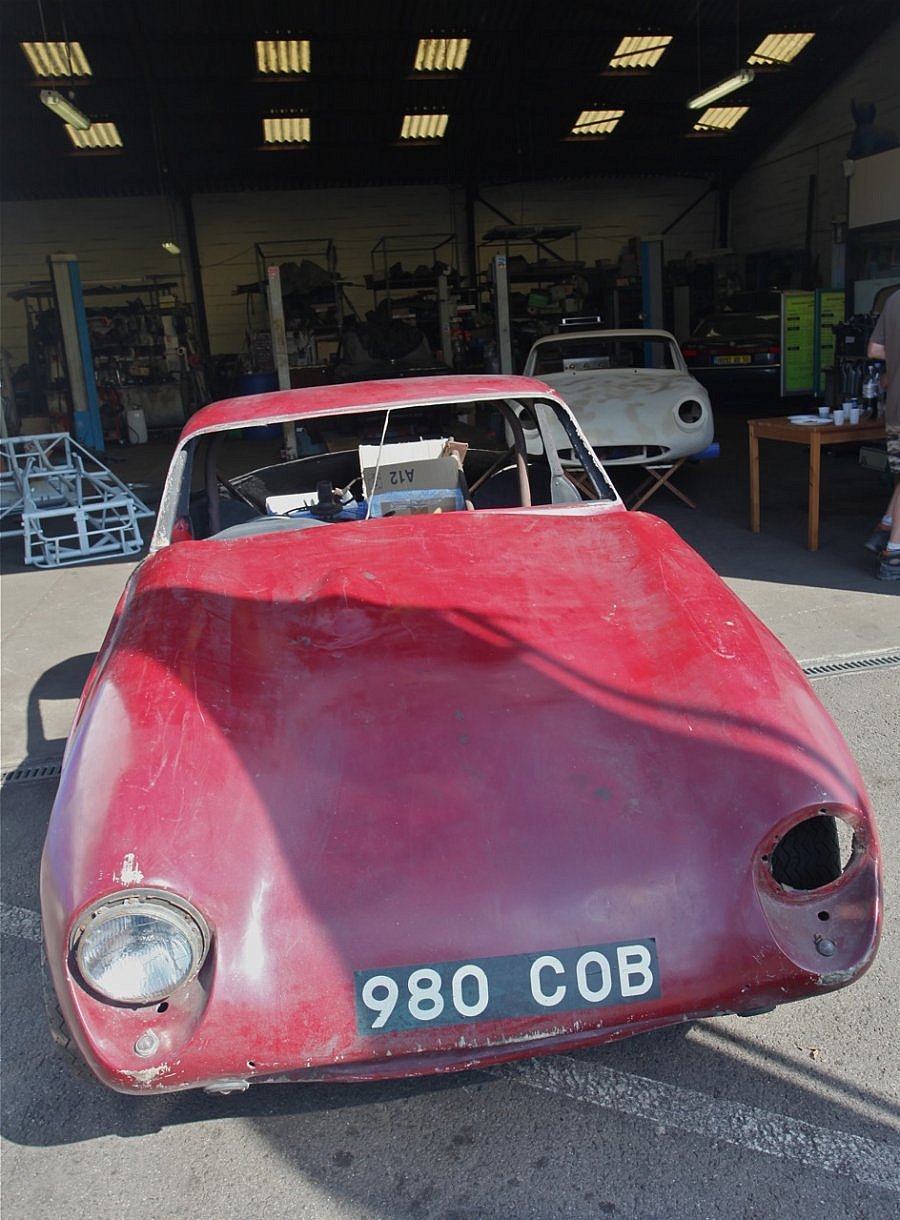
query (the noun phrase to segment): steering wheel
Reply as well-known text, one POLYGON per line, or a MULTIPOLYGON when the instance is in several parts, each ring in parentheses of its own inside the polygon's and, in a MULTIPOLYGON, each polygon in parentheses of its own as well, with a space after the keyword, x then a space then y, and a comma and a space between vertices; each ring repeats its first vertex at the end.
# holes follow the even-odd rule
POLYGON ((261 506, 240 488, 235 485, 225 476, 217 472, 216 475, 216 481, 222 487, 234 498, 242 501, 257 512, 265 511, 265 505, 261 506))

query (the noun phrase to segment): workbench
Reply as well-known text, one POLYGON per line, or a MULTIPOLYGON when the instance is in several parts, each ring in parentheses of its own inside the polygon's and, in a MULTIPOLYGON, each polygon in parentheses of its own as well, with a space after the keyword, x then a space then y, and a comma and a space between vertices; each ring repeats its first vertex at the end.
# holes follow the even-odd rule
POLYGON ((759 439, 780 441, 807 446, 809 450, 808 533, 808 550, 817 551, 819 543, 821 456, 823 446, 857 443, 885 438, 885 427, 883 419, 874 420, 868 419, 857 424, 835 425, 829 420, 811 424, 793 423, 788 417, 749 419, 750 526, 753 533, 760 533, 760 498, 759 439))

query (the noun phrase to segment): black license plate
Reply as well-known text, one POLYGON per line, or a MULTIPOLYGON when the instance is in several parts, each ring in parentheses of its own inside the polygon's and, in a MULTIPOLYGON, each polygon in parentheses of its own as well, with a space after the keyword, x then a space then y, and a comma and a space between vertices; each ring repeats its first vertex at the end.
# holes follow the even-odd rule
POLYGON ((661 991, 655 938, 634 941, 455 961, 356 971, 354 975, 358 1033, 369 1035, 427 1027, 446 1026, 634 1003, 660 997, 661 991))

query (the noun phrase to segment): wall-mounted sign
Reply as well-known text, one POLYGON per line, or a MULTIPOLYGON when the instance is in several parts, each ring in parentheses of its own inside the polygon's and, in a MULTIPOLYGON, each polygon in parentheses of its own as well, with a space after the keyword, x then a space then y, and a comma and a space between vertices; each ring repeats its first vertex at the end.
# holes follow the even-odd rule
POLYGON ((815 293, 811 291, 782 292, 781 303, 781 396, 805 394, 812 395, 816 389, 816 306, 815 293))
POLYGON ((817 392, 822 395, 826 388, 826 370, 834 368, 836 336, 833 328, 845 319, 845 296, 843 291, 831 290, 816 290, 816 323, 817 345, 816 358, 817 380, 817 392))

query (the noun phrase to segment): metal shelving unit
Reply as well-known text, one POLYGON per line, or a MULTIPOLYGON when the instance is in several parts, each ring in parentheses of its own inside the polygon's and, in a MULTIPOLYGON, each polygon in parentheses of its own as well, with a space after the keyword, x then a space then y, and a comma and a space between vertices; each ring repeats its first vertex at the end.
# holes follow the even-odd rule
POLYGON ((343 281, 338 271, 336 246, 330 237, 286 240, 255 244, 257 279, 254 283, 236 285, 233 293, 262 297, 266 311, 265 324, 251 336, 250 362, 255 373, 276 373, 280 388, 289 388, 292 383, 291 370, 314 369, 323 364, 322 346, 338 349, 343 331, 344 308, 343 281))
POLYGON ((410 323, 425 333, 433 351, 440 351, 444 362, 450 365, 453 359, 451 334, 454 305, 452 291, 456 286, 456 275, 451 266, 456 250, 455 236, 450 233, 381 237, 371 251, 372 274, 366 276, 366 285, 373 293, 376 308, 387 306, 392 317, 410 323), (403 258, 416 263, 413 270, 403 269, 403 258))
POLYGON ((514 355, 517 333, 530 347, 530 340, 550 326, 558 325, 568 313, 575 314, 580 310, 581 299, 578 294, 559 290, 569 288, 583 267, 578 258, 578 225, 498 225, 485 233, 478 248, 479 264, 478 279, 482 289, 490 294, 496 328, 500 372, 514 372, 522 360, 514 355), (533 292, 512 296, 512 285, 530 286, 533 292), (532 260, 519 253, 523 248, 541 256, 532 260), (562 242, 568 243, 564 254, 555 245, 562 242), (529 336, 524 333, 532 327, 535 332, 529 336))
POLYGON ((400 236, 382 236, 371 250, 372 274, 366 277, 366 286, 375 293, 376 304, 381 297, 391 298, 408 294, 409 290, 434 288, 439 272, 434 269, 438 263, 448 267, 455 261, 456 244, 454 234, 424 234, 400 236), (412 271, 404 270, 402 264, 404 256, 415 256, 416 268, 412 271))
MULTIPOLYGON (((190 407, 202 405, 191 372, 189 356, 194 346, 192 308, 175 297, 178 281, 143 279, 113 283, 85 283, 82 287, 87 335, 105 432, 113 440, 122 440, 120 416, 130 408, 141 408, 148 428, 181 427, 190 407)), ((33 415, 49 417, 52 429, 71 429, 74 405, 55 285, 49 281, 31 284, 8 295, 25 304, 33 415)))

